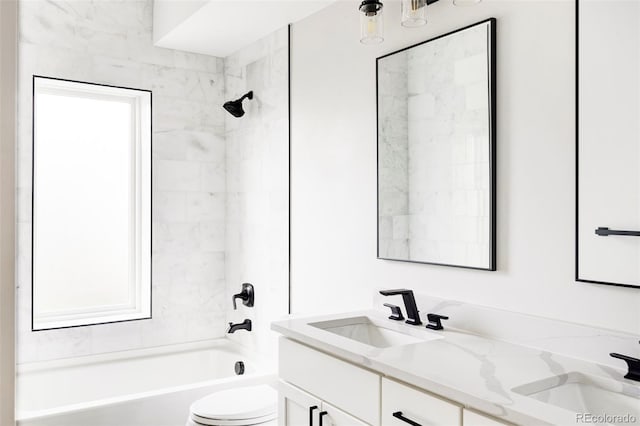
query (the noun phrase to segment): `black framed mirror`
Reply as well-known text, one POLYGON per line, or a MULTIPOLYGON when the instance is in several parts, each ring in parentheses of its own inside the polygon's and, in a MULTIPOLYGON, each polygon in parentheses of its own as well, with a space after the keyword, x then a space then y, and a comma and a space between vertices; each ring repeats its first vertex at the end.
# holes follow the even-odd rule
POLYGON ((640 2, 631 1, 576 0, 576 252, 575 279, 580 282, 640 288, 640 154, 640 55, 640 2))
POLYGON ((496 271, 496 74, 496 20, 492 18, 377 58, 377 202, 377 258, 496 271))

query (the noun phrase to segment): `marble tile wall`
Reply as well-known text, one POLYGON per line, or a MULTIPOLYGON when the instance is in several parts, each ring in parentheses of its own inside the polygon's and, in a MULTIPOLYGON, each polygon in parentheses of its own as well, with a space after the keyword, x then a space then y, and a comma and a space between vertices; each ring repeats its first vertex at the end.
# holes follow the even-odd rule
POLYGON ((270 329, 270 322, 288 313, 288 255, 289 245, 288 230, 289 146, 288 123, 288 29, 284 28, 224 59, 225 60, 226 100, 236 99, 251 89, 254 93, 253 100, 244 100, 246 115, 240 118, 225 114, 226 134, 227 193, 226 260, 226 304, 228 321, 241 322, 247 317, 253 321, 253 332, 241 330, 228 336, 257 352, 266 365, 275 366, 277 337, 270 329), (244 281, 255 286, 255 306, 251 309, 240 304, 235 312, 231 304, 232 295, 239 292, 244 281))
POLYGON ((384 258, 401 259, 409 258, 409 173, 408 104, 408 78, 407 55, 391 55, 384 59, 384 65, 379 66, 378 95, 380 99, 378 116, 379 146, 379 162, 378 166, 379 180, 379 255, 384 258))
MULTIPOLYGON (((18 359, 20 363, 155 346, 225 336, 225 313, 229 300, 225 287, 225 260, 226 180, 225 113, 220 107, 224 100, 224 61, 218 58, 152 47, 152 1, 62 1, 20 0, 18 188, 18 359), (30 332, 31 270, 31 78, 33 74, 153 90, 153 319, 131 322, 38 332, 30 332)), ((265 93, 259 93, 265 112, 272 106, 265 93)), ((254 136, 261 129, 253 128, 254 136)))
POLYGON ((409 249, 412 259, 428 259, 432 262, 460 264, 483 267, 489 264, 489 211, 490 207, 489 188, 489 107, 487 85, 487 39, 485 26, 477 26, 451 36, 436 40, 408 51, 408 136, 409 228, 410 232, 409 249))

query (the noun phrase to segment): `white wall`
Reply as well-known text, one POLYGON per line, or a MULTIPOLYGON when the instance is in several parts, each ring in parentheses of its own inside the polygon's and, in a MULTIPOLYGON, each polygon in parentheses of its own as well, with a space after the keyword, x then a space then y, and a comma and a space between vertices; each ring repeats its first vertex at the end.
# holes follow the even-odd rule
POLYGON ((153 40, 155 44, 181 24, 200 9, 207 4, 207 0, 153 0, 153 40))
POLYGON ((381 288, 406 287, 436 296, 631 332, 640 333, 640 290, 574 283, 575 115, 574 1, 484 1, 475 7, 455 8, 449 0, 443 0, 429 7, 429 25, 416 30, 399 26, 399 3, 386 1, 386 41, 378 46, 359 45, 357 1, 342 1, 292 26, 292 298, 294 313, 346 310, 371 307, 373 290, 381 288), (492 16, 497 18, 498 130, 497 134, 498 178, 498 272, 486 272, 376 260, 376 140, 375 57, 492 16))
POLYGON ((44 1, 20 0, 18 155, 18 359, 20 363, 171 344, 224 336, 226 299, 224 282, 225 216, 226 199, 224 127, 224 90, 223 59, 152 47, 152 0, 119 2, 109 1, 44 1), (31 332, 31 79, 33 74, 144 89, 153 90, 153 251, 152 255, 153 319, 39 332, 31 332))

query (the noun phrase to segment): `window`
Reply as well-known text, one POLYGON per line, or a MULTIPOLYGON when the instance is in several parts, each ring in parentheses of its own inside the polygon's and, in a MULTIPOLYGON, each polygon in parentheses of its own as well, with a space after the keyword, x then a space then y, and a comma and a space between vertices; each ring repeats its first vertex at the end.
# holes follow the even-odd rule
POLYGON ((151 314, 151 92, 34 76, 33 131, 32 297, 33 307, 33 330, 39 330, 150 318, 151 314))

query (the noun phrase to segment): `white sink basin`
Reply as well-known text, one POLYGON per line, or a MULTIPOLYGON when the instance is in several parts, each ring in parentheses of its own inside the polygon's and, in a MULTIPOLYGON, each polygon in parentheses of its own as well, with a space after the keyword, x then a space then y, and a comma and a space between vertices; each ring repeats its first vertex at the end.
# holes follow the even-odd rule
MULTIPOLYGON (((586 413, 596 416, 633 416, 636 420, 640 419, 640 387, 610 379, 601 378, 574 372, 556 376, 514 388, 513 391, 540 401, 578 413, 586 413)), ((629 420, 620 419, 619 423, 614 421, 609 424, 629 424, 629 420)), ((632 418, 631 424, 635 424, 632 418)))
POLYGON ((354 317, 311 323, 309 325, 346 338, 371 346, 379 348, 384 348, 418 343, 442 338, 442 336, 425 330, 423 326, 413 326, 402 323, 396 323, 366 316, 359 316, 354 317))

